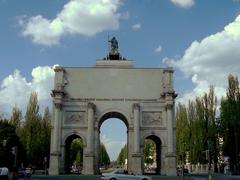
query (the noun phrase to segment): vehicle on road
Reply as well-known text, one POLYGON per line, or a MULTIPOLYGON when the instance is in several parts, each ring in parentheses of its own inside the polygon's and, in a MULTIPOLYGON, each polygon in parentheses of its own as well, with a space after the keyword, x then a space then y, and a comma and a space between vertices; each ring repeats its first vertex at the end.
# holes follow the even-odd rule
POLYGON ((152 180, 152 178, 148 176, 139 175, 129 174, 128 173, 126 170, 121 169, 117 169, 109 173, 104 173, 101 175, 101 179, 104 180, 152 180))

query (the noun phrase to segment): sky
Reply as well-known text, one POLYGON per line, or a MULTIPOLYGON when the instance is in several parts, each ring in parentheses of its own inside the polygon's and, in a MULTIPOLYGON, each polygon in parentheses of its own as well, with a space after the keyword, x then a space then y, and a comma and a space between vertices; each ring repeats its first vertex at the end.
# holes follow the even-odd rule
MULTIPOLYGON (((53 87, 53 78, 54 74, 52 67, 57 64, 64 67, 92 67, 97 59, 105 57, 107 53, 107 39, 114 36, 118 39, 120 53, 125 57, 134 61, 135 67, 166 67, 170 66, 175 69, 174 78, 175 91, 179 94, 175 101, 185 103, 196 96, 200 96, 207 91, 210 85, 214 85, 218 99, 224 96, 227 85, 227 77, 230 73, 239 77, 240 71, 240 0, 117 0, 43 0, 39 1, 25 0, 0 0, 0 114, 8 117, 13 106, 18 106, 24 113, 29 96, 33 90, 37 92, 41 109, 51 105, 50 91, 53 87)), ((112 159, 116 159, 116 155, 126 140, 126 130, 122 121, 105 121, 102 126, 101 136, 112 159), (109 132, 110 127, 117 128, 123 126, 121 133, 114 139, 113 132, 109 132)))

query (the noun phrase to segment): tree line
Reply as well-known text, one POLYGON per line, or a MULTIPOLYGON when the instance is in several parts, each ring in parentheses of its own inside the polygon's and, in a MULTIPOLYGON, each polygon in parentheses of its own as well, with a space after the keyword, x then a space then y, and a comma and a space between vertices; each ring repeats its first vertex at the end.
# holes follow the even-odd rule
POLYGON ((9 119, 1 117, 0 122, 0 157, 0 165, 10 167, 16 166, 20 167, 23 166, 25 167, 30 165, 34 165, 40 168, 43 168, 47 162, 49 158, 50 150, 50 142, 51 124, 50 126, 51 115, 47 106, 44 111, 43 116, 39 111, 38 99, 36 93, 32 93, 29 99, 25 115, 22 117, 22 113, 18 107, 14 107, 12 110, 11 116, 9 119))
POLYGON ((233 173, 239 173, 240 149, 240 145, 239 141, 240 135, 240 94, 238 78, 231 75, 228 76, 228 87, 226 90, 226 96, 222 97, 219 109, 217 109, 218 106, 216 94, 213 86, 210 86, 209 91, 203 94, 204 95, 188 101, 187 105, 179 103, 176 108, 176 119, 177 141, 177 160, 178 164, 189 162, 191 164, 198 164, 196 163, 204 164, 208 163, 213 165, 215 172, 224 167, 224 157, 229 157, 230 168, 233 173))
MULTIPOLYGON (((13 107, 11 115, 9 118, 4 118, 0 116, 0 166, 15 167, 13 166, 21 167, 25 167, 30 165, 40 169, 42 169, 49 165, 50 149, 51 121, 51 114, 48 107, 45 108, 43 115, 39 112, 39 107, 37 93, 33 92, 30 96, 27 107, 25 115, 23 117, 21 110, 17 107, 13 107)), ((74 163, 79 166, 82 164, 83 148, 83 144, 81 138, 74 140, 71 144, 71 157, 70 161, 74 163)), ((101 165, 108 166, 110 163, 110 159, 105 147, 104 144, 101 143, 99 150, 99 164, 101 165)))

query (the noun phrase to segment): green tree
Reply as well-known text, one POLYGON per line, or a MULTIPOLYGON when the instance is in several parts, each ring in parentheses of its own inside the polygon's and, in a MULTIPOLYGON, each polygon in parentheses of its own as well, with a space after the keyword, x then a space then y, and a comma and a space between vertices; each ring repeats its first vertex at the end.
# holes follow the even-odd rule
POLYGON ((156 155, 156 145, 154 141, 150 139, 145 139, 144 146, 144 162, 147 164, 151 164, 153 163, 155 159, 154 158, 156 155))
POLYGON ((102 143, 100 144, 99 153, 99 160, 100 166, 103 166, 108 167, 110 163, 110 159, 105 147, 106 146, 102 143))
POLYGON ((13 106, 12 113, 12 114, 10 118, 10 124, 11 124, 17 128, 15 129, 19 129, 20 128, 20 124, 22 119, 22 114, 20 110, 15 106, 14 108, 13 106))
POLYGON ((32 93, 29 99, 29 100, 25 116, 25 122, 21 132, 21 140, 24 145, 26 152, 28 162, 32 164, 36 164, 40 159, 39 155, 41 154, 41 140, 42 142, 41 136, 39 131, 41 131, 41 117, 39 113, 39 107, 38 103, 37 94, 36 93, 32 93))
POLYGON ((1 118, 0 123, 0 166, 4 166, 11 167, 14 165, 14 155, 10 152, 12 151, 12 147, 18 146, 19 144, 19 138, 16 133, 15 129, 16 128, 7 121, 9 120, 2 120, 1 118))
POLYGON ((77 166, 81 166, 83 161, 83 142, 81 138, 77 138, 76 140, 75 138, 71 144, 71 162, 75 162, 75 163, 77 166))
POLYGON ((229 156, 230 158, 230 169, 236 173, 240 173, 239 167, 240 145, 239 141, 240 139, 240 130, 239 132, 240 124, 240 96, 239 83, 238 78, 231 75, 229 75, 228 80, 228 86, 226 98, 222 98, 220 112, 221 110, 220 121, 220 134, 223 139, 223 152, 225 156, 229 156))
POLYGON ((189 124, 188 123, 187 110, 184 104, 179 103, 177 107, 176 116, 176 129, 177 147, 177 161, 179 164, 185 161, 187 149, 186 150, 186 145, 189 141, 188 140, 188 132, 189 134, 188 128, 187 128, 189 124))
POLYGON ((117 164, 120 165, 124 165, 125 161, 125 158, 126 160, 128 155, 127 152, 127 144, 125 144, 123 148, 121 150, 118 156, 117 160, 117 164))
POLYGON ((49 111, 49 107, 45 108, 45 109, 43 117, 40 122, 39 137, 39 149, 41 153, 39 157, 42 160, 44 160, 45 156, 48 160, 49 159, 50 153, 50 145, 51 127, 51 115, 49 111))
POLYGON ((177 162, 179 163, 186 162, 187 156, 190 163, 194 164, 198 163, 206 163, 207 161, 204 152, 205 150, 210 149, 211 154, 211 160, 213 160, 215 167, 217 164, 217 158, 219 154, 219 148, 217 142, 218 135, 217 126, 215 118, 216 106, 217 100, 214 92, 214 88, 210 85, 209 92, 204 94, 202 97, 196 97, 195 100, 189 100, 187 108, 184 104, 179 104, 177 108, 176 118, 177 124, 176 123, 177 139, 177 162))

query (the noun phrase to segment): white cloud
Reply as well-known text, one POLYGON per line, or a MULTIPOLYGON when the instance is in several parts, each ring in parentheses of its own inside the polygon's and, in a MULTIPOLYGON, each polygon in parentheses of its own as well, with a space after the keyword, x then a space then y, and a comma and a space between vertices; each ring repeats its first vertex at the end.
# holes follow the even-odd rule
POLYGON ((192 42, 189 48, 187 48, 184 55, 180 58, 176 60, 170 59, 164 59, 164 63, 165 62, 180 69, 187 77, 191 77, 192 81, 195 86, 192 92, 189 92, 180 97, 179 101, 185 101, 190 98, 196 95, 200 95, 204 92, 207 92, 209 85, 215 85, 216 93, 219 99, 224 95, 227 87, 227 78, 230 73, 234 75, 238 75, 240 78, 240 53, 239 49, 240 45, 240 14, 233 22, 225 26, 223 31, 213 34, 201 40, 200 42, 196 41, 192 42))
POLYGON ((32 71, 32 81, 27 81, 25 77, 22 76, 19 70, 16 70, 11 74, 5 78, 2 82, 0 90, 0 107, 1 111, 7 115, 11 114, 12 107, 16 106, 15 105, 19 108, 25 113, 26 107, 28 103, 29 97, 32 92, 37 92, 38 96, 38 99, 41 107, 44 107, 49 106, 51 101, 50 92, 53 87, 53 80, 54 72, 51 67, 47 66, 41 66, 34 68, 32 71))
POLYGON ((160 44, 154 51, 154 52, 159 53, 163 52, 162 51, 162 46, 160 44))
POLYGON ((135 30, 139 30, 141 28, 141 24, 139 23, 132 25, 132 29, 135 30))
POLYGON ((115 30, 119 28, 119 20, 122 16, 117 11, 120 5, 121 5, 120 0, 71 0, 65 4, 63 8, 59 14, 57 14, 55 19, 48 19, 41 16, 43 15, 38 15, 30 18, 24 17, 19 19, 19 23, 23 28, 22 35, 26 37, 31 37, 33 42, 39 44, 49 46, 58 44, 60 39, 64 36, 68 34, 77 34, 87 36, 92 36, 105 30, 115 30))
POLYGON ((124 141, 117 141, 111 138, 109 138, 105 135, 103 135, 105 134, 101 135, 101 141, 105 146, 108 153, 110 157, 111 162, 112 160, 116 160, 121 150, 121 148, 127 143, 124 141))
POLYGON ((193 6, 194 4, 194 0, 171 0, 171 2, 175 4, 177 6, 183 8, 189 8, 193 6))

